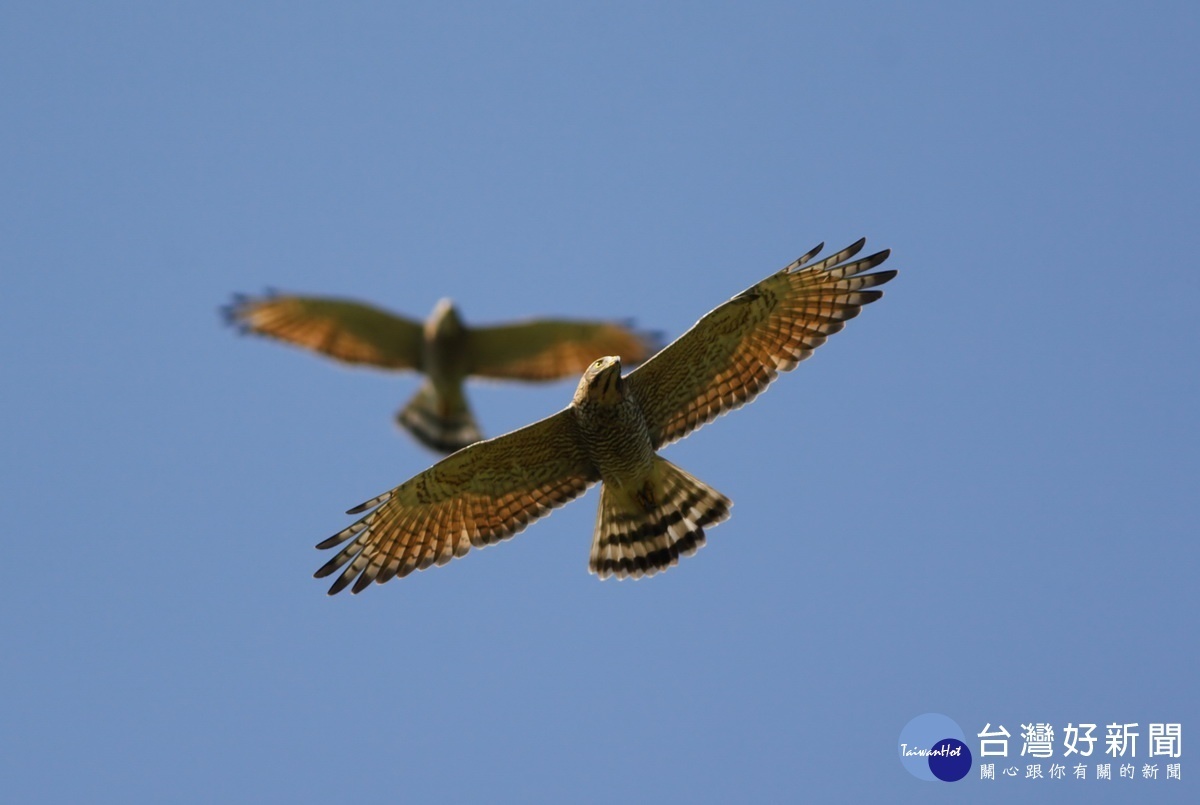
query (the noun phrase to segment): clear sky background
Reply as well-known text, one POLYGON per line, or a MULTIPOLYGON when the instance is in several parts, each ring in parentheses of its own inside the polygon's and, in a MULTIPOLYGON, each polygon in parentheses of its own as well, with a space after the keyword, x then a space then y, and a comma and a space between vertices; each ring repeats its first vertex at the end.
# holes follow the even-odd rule
MULTIPOLYGON (((1195 4, 545 3, 45 3, 7 3, 0 13, 0 260, 4 381, 0 473, 6 516, 0 779, 10 801, 950 801, 1196 801, 1200 731, 1197 642, 1198 383, 1200 15, 1195 4), (885 297, 759 399, 664 453, 736 502, 699 554, 651 582, 601 583, 585 571, 598 494, 594 491, 503 545, 355 596, 326 597, 314 544, 352 521, 341 512, 426 468, 435 458, 393 427, 391 414, 415 389, 414 377, 352 370, 265 340, 237 337, 216 314, 231 293, 277 289, 360 298, 421 318, 445 295, 477 324, 539 314, 626 318, 677 337, 701 315, 821 241, 836 249, 864 235, 902 272, 885 297), (1139 722, 1139 775, 1148 722, 1183 722, 1182 781, 1142 780, 922 783, 897 762, 899 730, 926 711, 949 715, 970 735, 999 722, 1017 737, 1022 722, 1139 722)), ((538 387, 473 385, 469 390, 486 433, 496 435, 561 409, 575 388, 570 380, 538 387)))

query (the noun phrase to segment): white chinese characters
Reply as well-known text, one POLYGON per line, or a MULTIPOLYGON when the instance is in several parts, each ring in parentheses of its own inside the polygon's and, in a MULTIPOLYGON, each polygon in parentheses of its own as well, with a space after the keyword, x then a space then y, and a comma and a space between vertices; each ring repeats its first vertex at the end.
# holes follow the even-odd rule
POLYGON ((1140 766, 1133 760, 1140 757, 1148 759, 1159 757, 1177 759, 1182 755, 1182 724, 1147 722, 1144 733, 1140 722, 1114 722, 1104 725, 1104 755, 1119 762, 1095 763, 1093 774, 1089 774, 1088 764, 1079 761, 1092 756, 1099 738, 1096 734, 1098 723, 1070 722, 1060 729, 1050 722, 1020 723, 1021 756, 1039 760, 1075 757, 1074 765, 1064 762, 1041 763, 1033 762, 1021 766, 981 762, 986 757, 1008 758, 1011 734, 1005 725, 988 722, 979 733, 980 780, 995 781, 1004 777, 1043 780, 1092 779, 1100 781, 1127 780, 1181 780, 1181 763, 1168 761, 1163 769, 1157 762, 1143 762, 1140 766))

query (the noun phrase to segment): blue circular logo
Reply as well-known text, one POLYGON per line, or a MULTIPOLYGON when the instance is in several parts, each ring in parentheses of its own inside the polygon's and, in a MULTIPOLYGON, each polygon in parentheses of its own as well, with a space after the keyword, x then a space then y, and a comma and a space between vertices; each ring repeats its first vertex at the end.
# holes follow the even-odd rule
POLYGON ((962 779, 971 769, 972 759, 970 751, 963 742, 952 738, 948 738, 936 744, 928 758, 928 766, 933 775, 944 782, 952 782, 962 779))
POLYGON ((972 765, 972 756, 965 742, 966 737, 959 725, 947 716, 936 713, 926 713, 911 720, 901 732, 899 742, 899 754, 902 765, 917 778, 930 781, 942 780, 948 782, 960 780, 969 773, 972 765))

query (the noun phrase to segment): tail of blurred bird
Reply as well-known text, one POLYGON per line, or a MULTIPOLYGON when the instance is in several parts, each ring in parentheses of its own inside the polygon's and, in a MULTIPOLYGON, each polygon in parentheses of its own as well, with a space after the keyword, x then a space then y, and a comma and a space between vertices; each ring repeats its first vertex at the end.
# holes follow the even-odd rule
POLYGON ((619 579, 648 577, 677 564, 681 556, 690 556, 705 544, 704 527, 718 523, 728 518, 731 500, 663 458, 657 456, 650 477, 639 489, 602 485, 599 510, 588 570, 603 579, 614 575, 619 579))
POLYGON ((440 393, 429 380, 425 380, 412 399, 396 415, 397 423, 408 431, 421 443, 434 450, 445 453, 452 453, 483 438, 472 413, 461 385, 446 394, 440 393))

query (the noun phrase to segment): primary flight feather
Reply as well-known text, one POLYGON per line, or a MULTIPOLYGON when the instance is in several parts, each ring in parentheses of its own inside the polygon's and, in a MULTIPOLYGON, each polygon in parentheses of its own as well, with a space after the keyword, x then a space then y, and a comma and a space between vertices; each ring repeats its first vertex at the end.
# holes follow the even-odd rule
POLYGON ((316 547, 325 550, 345 544, 315 575, 319 578, 337 574, 329 594, 351 587, 353 592, 466 554, 469 550, 509 538, 552 509, 576 498, 594 483, 603 483, 588 569, 599 577, 637 578, 663 571, 705 544, 704 528, 726 519, 732 501, 657 454, 658 449, 681 438, 717 416, 749 402, 781 372, 789 371, 883 292, 873 289, 897 275, 893 269, 868 273, 887 259, 888 250, 855 260, 866 239, 810 265, 822 245, 706 314, 686 333, 624 378, 619 357, 603 357, 586 368, 572 401, 564 410, 526 427, 461 450, 395 488, 349 511, 366 515, 316 547))

